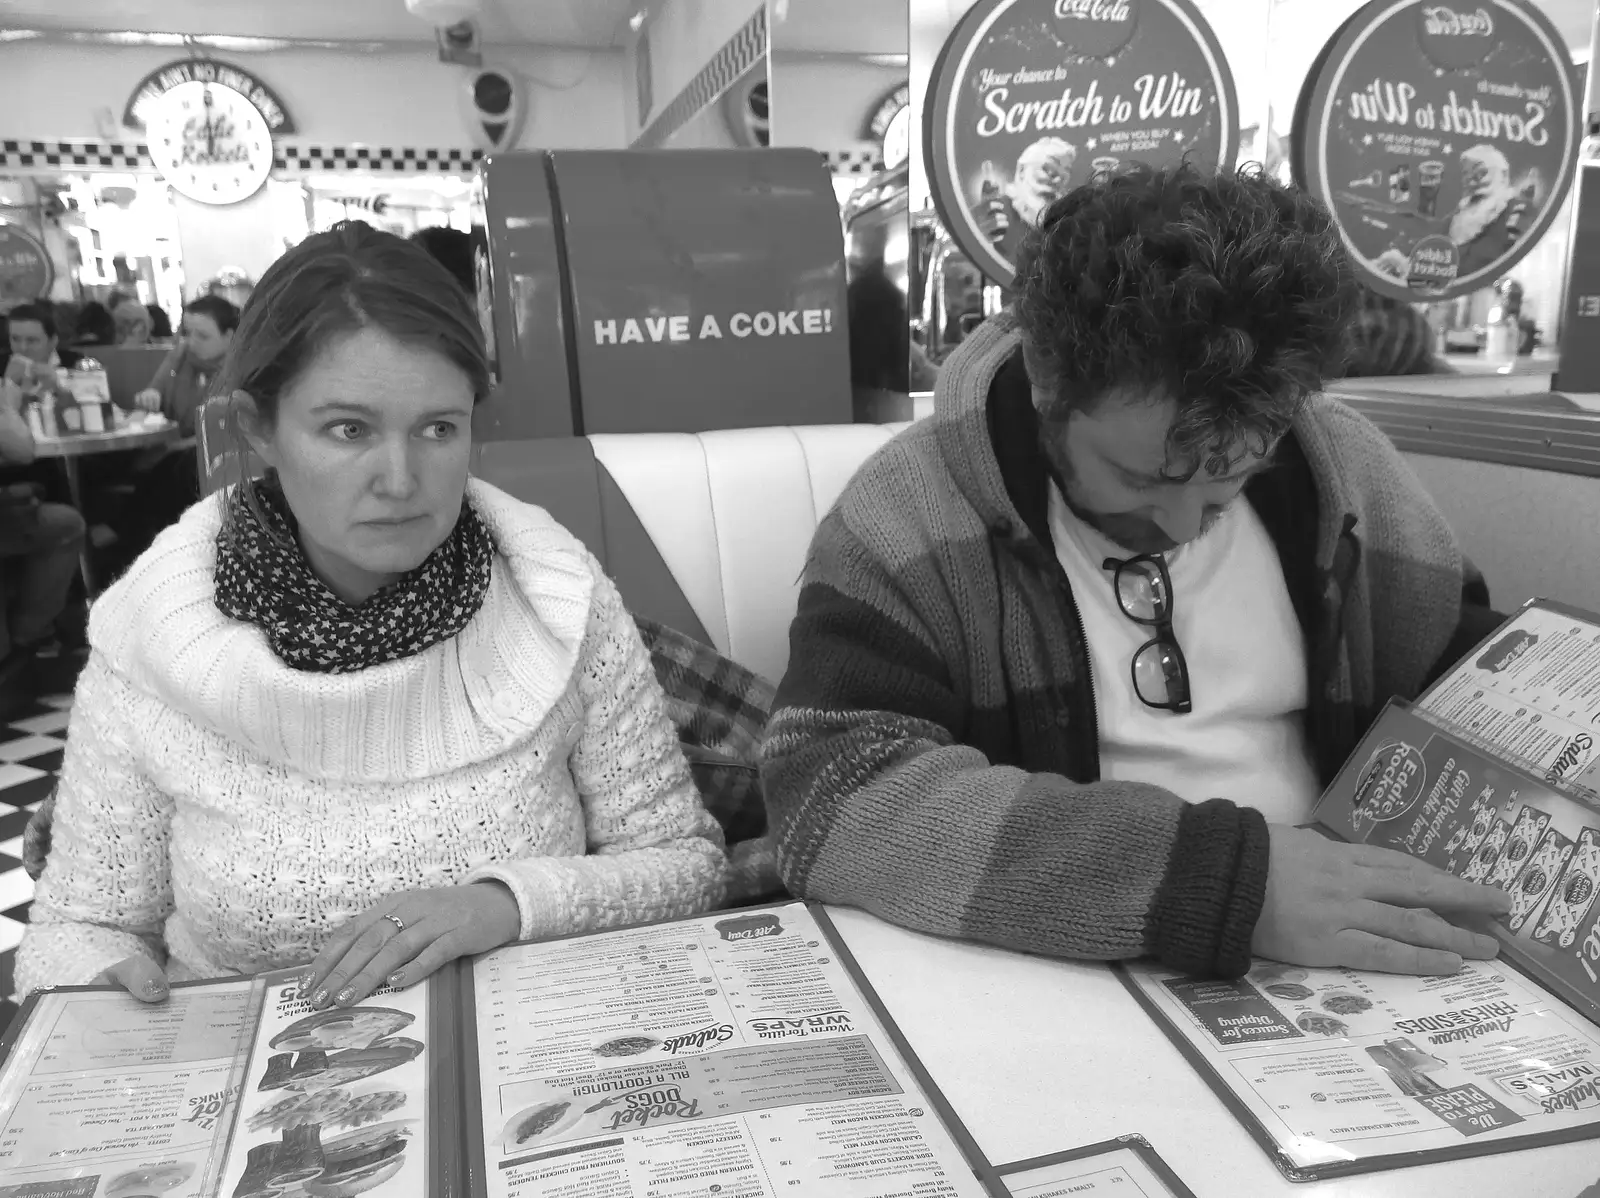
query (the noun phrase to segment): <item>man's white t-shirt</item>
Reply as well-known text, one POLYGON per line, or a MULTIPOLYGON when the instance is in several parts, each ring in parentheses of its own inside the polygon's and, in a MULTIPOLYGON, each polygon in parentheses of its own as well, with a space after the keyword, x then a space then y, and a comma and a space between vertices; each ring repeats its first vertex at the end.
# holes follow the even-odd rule
POLYGON ((1232 503, 1206 535, 1165 556, 1173 588, 1173 630, 1188 665, 1193 711, 1183 715, 1146 706, 1134 691, 1130 665, 1137 650, 1156 633, 1153 626, 1138 624, 1123 613, 1114 590, 1114 573, 1103 568, 1105 558, 1132 556, 1070 513, 1057 488, 1051 487, 1049 515, 1052 538, 1083 621, 1098 713, 1101 777, 1157 784, 1194 803, 1218 796, 1262 811, 1270 823, 1299 823, 1307 820, 1320 790, 1306 745, 1303 715, 1308 688, 1304 642, 1275 547, 1248 501, 1232 503))

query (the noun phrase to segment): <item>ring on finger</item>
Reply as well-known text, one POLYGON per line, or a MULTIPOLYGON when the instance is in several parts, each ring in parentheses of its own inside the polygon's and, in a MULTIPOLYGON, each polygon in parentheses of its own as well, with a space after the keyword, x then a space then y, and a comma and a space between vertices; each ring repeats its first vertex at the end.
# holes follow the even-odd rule
POLYGON ((386 913, 383 918, 393 923, 400 933, 404 933, 407 929, 407 925, 397 915, 390 913, 386 913))

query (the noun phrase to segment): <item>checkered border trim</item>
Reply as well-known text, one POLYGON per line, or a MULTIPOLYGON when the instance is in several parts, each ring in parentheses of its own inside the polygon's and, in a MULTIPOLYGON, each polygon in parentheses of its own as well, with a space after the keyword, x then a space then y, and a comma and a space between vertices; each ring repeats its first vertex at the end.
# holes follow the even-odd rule
POLYGON ((821 151, 831 173, 836 176, 872 175, 884 169, 881 148, 868 144, 859 147, 835 149, 821 151))
POLYGON ((282 173, 356 171, 390 171, 401 173, 468 174, 485 155, 481 149, 443 148, 414 148, 322 146, 280 142, 275 145, 275 171, 282 173))
POLYGON ((0 139, 0 168, 43 170, 74 168, 93 170, 154 171, 155 167, 143 143, 110 143, 91 141, 53 142, 0 139))
POLYGON ((643 149, 659 147, 694 116, 716 100, 766 56, 768 37, 766 6, 764 2, 745 24, 728 41, 634 141, 633 148, 643 149))
MULTIPOLYGON (((275 145, 274 173, 282 176, 310 172, 373 171, 402 173, 469 174, 485 154, 477 148, 347 147, 280 142, 275 145)), ((11 139, 0 140, 0 169, 39 172, 63 170, 156 172, 156 168, 144 143, 111 143, 92 141, 51 142, 11 139)))

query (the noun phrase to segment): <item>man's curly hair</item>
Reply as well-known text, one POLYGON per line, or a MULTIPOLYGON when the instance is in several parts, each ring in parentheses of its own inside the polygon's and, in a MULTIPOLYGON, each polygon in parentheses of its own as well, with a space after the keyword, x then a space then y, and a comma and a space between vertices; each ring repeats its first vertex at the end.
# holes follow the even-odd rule
POLYGON ((1208 177, 1187 164, 1167 169, 1135 168, 1077 188, 1051 205, 1018 255, 1015 304, 1031 378, 1052 397, 1042 412, 1047 420, 1062 420, 1073 410, 1086 410, 1109 392, 1130 389, 1178 402, 1168 442, 1169 460, 1188 475, 1246 452, 1260 456, 1287 430, 1298 407, 1341 365, 1360 293, 1328 211, 1302 191, 1275 182, 1252 168, 1208 177))

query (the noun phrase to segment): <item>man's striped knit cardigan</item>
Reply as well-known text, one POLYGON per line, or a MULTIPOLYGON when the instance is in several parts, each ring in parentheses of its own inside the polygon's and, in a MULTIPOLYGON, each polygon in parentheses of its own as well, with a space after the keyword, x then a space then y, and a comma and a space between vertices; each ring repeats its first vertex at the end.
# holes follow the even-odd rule
MULTIPOLYGON (((1056 956, 1107 959, 1152 955, 1178 970, 1229 976, 1244 972, 1267 881, 1268 833, 1261 815, 1220 798, 1193 805, 1154 785, 1101 780, 1088 656, 1070 588, 1048 540, 1047 476, 1014 323, 1005 315, 983 325, 949 360, 939 380, 935 415, 898 436, 861 469, 816 533, 791 634, 791 661, 763 747, 763 780, 782 876, 796 895, 858 906, 912 929, 1056 956)), ((1464 560, 1447 524, 1383 433, 1352 410, 1321 396, 1308 405, 1278 453, 1282 465, 1253 481, 1247 494, 1274 539, 1305 635, 1310 688, 1307 735, 1325 782, 1390 695, 1415 696, 1432 672, 1470 646, 1478 628, 1462 628, 1464 560)))

